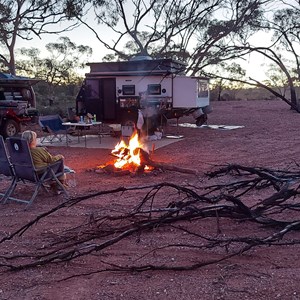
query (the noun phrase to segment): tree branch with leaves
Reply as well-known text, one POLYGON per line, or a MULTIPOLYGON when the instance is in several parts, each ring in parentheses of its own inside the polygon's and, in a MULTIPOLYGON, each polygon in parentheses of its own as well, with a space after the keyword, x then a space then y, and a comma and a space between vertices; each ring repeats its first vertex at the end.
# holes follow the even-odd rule
MULTIPOLYGON (((0 44, 4 51, 0 58, 0 62, 11 74, 16 75, 16 66, 15 51, 17 43, 19 39, 30 40, 35 36, 40 38, 46 34, 59 34, 73 29, 79 25, 75 22, 72 22, 74 10, 71 10, 69 6, 69 1, 62 1, 58 2, 53 0, 42 0, 38 1, 32 0, 0 0, 0 44), (55 26, 65 21, 72 21, 70 22, 65 22, 63 27, 55 26)), ((72 3, 72 8, 76 7, 76 3, 72 3)), ((79 5, 81 1, 77 1, 77 5, 79 5)), ((75 11, 78 14, 80 10, 75 11)))

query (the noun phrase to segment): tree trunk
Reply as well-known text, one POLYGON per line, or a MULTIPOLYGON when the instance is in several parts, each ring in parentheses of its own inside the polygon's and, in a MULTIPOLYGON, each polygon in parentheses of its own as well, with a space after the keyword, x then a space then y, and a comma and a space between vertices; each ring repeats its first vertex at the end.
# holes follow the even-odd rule
POLYGON ((291 83, 289 82, 290 87, 291 103, 294 105, 290 108, 293 109, 295 108, 293 107, 297 107, 297 108, 299 112, 300 108, 297 97, 296 91, 294 86, 292 82, 291 83))

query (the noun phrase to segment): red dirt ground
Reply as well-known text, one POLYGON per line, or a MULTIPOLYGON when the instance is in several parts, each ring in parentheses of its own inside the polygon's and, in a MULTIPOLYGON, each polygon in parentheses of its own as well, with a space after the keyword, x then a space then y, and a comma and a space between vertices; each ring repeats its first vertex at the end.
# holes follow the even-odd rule
MULTIPOLYGON (((96 197, 59 211, 44 218, 19 237, 0 243, 0 299, 44 299, 138 299, 300 299, 300 278, 299 245, 276 247, 259 247, 227 260, 191 271, 101 272, 96 271, 104 267, 103 261, 124 265, 132 263, 150 246, 154 246, 160 242, 170 243, 181 239, 170 228, 157 230, 153 235, 149 232, 145 235, 130 237, 106 249, 67 263, 61 263, 9 272, 3 264, 14 262, 5 260, 3 256, 23 254, 35 250, 38 244, 42 249, 52 237, 62 236, 67 232, 96 216, 127 212, 140 203, 143 193, 139 191, 122 197, 121 194, 96 197)), ((113 189, 119 187, 142 186, 153 183, 168 182, 180 185, 187 184, 200 185, 203 173, 210 170, 213 166, 234 163, 252 167, 261 166, 268 168, 285 168, 295 162, 299 163, 300 152, 299 141, 299 132, 300 114, 294 112, 282 101, 234 101, 230 102, 212 102, 213 111, 209 116, 208 124, 221 125, 241 125, 245 127, 233 130, 222 130, 179 127, 179 132, 185 139, 154 151, 153 160, 200 171, 199 177, 190 174, 168 171, 151 176, 127 176, 117 177, 93 172, 94 168, 111 160, 110 150, 58 147, 48 147, 53 154, 60 153, 65 156, 66 163, 76 171, 77 186, 70 191, 72 198, 103 190, 113 189)), ((63 196, 54 197, 41 192, 31 207, 24 212, 24 205, 12 201, 1 206, 0 240, 39 215, 60 204, 63 196)), ((172 248, 151 255, 149 261, 162 264, 190 263, 224 254, 215 252, 213 255, 206 250, 172 248)), ((251 233, 251 225, 241 225, 232 221, 221 220, 220 228, 223 235, 251 233)), ((204 220, 198 227, 202 234, 211 233, 216 235, 214 220, 204 220)), ((167 133, 176 133, 176 128, 168 125, 167 133)), ((162 203, 171 199, 166 195, 167 200, 162 197, 157 200, 162 203)), ((20 186, 18 192, 26 194, 27 190, 20 186)), ((7 182, 2 179, 0 191, 7 182)), ((180 121, 193 121, 187 117, 180 121)), ((294 234, 294 239, 299 238, 299 233, 294 234)), ((256 226, 254 231, 264 230, 256 226)))

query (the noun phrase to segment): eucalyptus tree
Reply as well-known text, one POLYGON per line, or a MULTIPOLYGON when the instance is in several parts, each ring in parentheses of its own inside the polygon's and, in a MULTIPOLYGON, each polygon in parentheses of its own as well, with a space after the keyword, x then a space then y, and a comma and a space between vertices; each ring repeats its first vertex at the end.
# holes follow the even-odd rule
POLYGON ((189 46, 193 41, 195 30, 202 28, 204 31, 213 13, 221 6, 221 4, 225 0, 209 0, 205 1, 193 0, 184 0, 180 1, 176 0, 130 0, 126 1, 120 0, 103 0, 99 1, 95 0, 87 1, 85 2, 91 5, 90 13, 93 11, 97 21, 104 29, 100 30, 90 24, 90 19, 86 19, 82 17, 77 17, 84 25, 95 33, 95 36, 103 45, 120 59, 127 59, 136 54, 149 54, 155 57, 172 56, 181 59, 185 59, 189 56, 188 51, 189 46))
MULTIPOLYGON (((94 32, 95 36, 111 53, 106 59, 128 59, 139 53, 156 57, 165 57, 174 58, 185 61, 188 65, 187 70, 190 75, 208 75, 214 78, 222 77, 221 73, 213 72, 223 65, 230 68, 230 64, 236 64, 245 60, 254 52, 260 54, 269 62, 278 65, 287 78, 290 89, 291 101, 274 91, 271 87, 255 78, 243 78, 238 74, 225 79, 232 80, 266 88, 277 97, 282 99, 298 110, 297 98, 294 87, 296 81, 293 72, 299 75, 298 49, 299 45, 299 0, 207 0, 203 1, 191 0, 83 0, 89 13, 89 19, 79 14, 76 19, 94 32), (283 51, 294 57, 294 69, 290 70, 286 61, 283 51), (253 37, 259 32, 267 32, 269 38, 273 35, 273 40, 264 39, 254 40, 253 37), (91 23, 91 17, 92 12, 101 29, 91 23)), ((225 71, 223 76, 227 76, 225 71)))
POLYGON ((20 69, 19 73, 23 75, 27 75, 40 78, 50 85, 72 84, 76 84, 82 79, 79 74, 79 70, 83 69, 88 59, 92 54, 92 48, 85 45, 77 45, 67 37, 60 37, 57 42, 49 43, 45 46, 47 51, 45 58, 41 57, 40 52, 41 50, 37 48, 22 48, 17 51, 19 57, 24 59, 17 59, 17 69, 20 69))
POLYGON ((224 0, 218 11, 209 21, 205 29, 197 28, 196 34, 197 38, 197 43, 190 55, 189 69, 190 69, 193 75, 210 70, 214 69, 216 65, 219 65, 225 62, 236 62, 248 53, 247 51, 241 49, 240 46, 247 45, 250 37, 255 34, 258 30, 257 28, 262 24, 265 5, 271 1, 267 0, 245 0, 241 1, 237 0, 224 0))
POLYGON ((282 1, 282 8, 274 12, 273 21, 269 23, 274 33, 273 37, 275 42, 274 43, 276 47, 276 54, 272 53, 271 59, 280 69, 284 74, 288 83, 292 105, 300 112, 300 104, 296 92, 295 87, 300 85, 300 1, 291 0, 290 2, 282 1), (292 68, 287 67, 291 61, 293 64, 292 68), (286 57, 279 54, 283 52, 286 53, 286 57))
POLYGON ((30 40, 35 36, 40 37, 45 34, 59 34, 66 31, 71 30, 78 25, 75 21, 70 22, 75 14, 80 16, 81 12, 80 6, 81 0, 72 1, 71 5, 68 0, 59 1, 53 0, 0 0, 0 44, 2 51, 0 54, 0 64, 6 68, 10 73, 14 74, 16 73, 15 64, 15 51, 17 43, 19 39, 30 40), (64 27, 59 27, 55 25, 60 24, 64 21, 64 27))
POLYGON ((250 52, 234 47, 247 44, 247 39, 257 31, 263 21, 264 6, 272 0, 208 0, 204 1, 194 0, 143 0, 109 0, 85 0, 86 5, 90 5, 90 15, 93 11, 98 24, 105 28, 100 31, 87 19, 79 16, 78 20, 95 33, 96 38, 111 52, 105 59, 127 59, 139 53, 161 58, 166 57, 185 61, 188 65, 187 71, 192 75, 198 75, 208 68, 229 61, 234 61, 250 52))
MULTIPOLYGON (((253 77, 244 80, 244 82, 254 86, 263 87, 278 98, 283 100, 295 110, 300 112, 300 103, 298 99, 295 87, 300 85, 300 62, 299 58, 300 50, 300 5, 299 1, 293 0, 286 1, 282 0, 277 0, 265 4, 269 4, 264 7, 261 23, 254 24, 258 31, 263 31, 267 32, 270 38, 265 40, 253 40, 248 39, 247 43, 238 45, 229 44, 227 48, 230 52, 239 53, 241 57, 254 53, 259 54, 265 61, 269 65, 281 75, 280 81, 277 80, 277 84, 285 83, 289 90, 289 95, 285 94, 284 85, 280 92, 274 85, 274 75, 262 82, 253 77)), ((270 69, 266 75, 271 74, 270 69)), ((257 72, 264 72, 262 69, 257 72)))
POLYGON ((60 37, 57 42, 46 44, 46 55, 42 56, 40 55, 41 49, 35 48, 24 48, 18 49, 17 54, 18 57, 17 64, 18 73, 21 75, 39 78, 43 81, 35 87, 35 91, 39 95, 38 104, 47 104, 47 99, 51 102, 59 102, 63 104, 68 102, 73 103, 76 95, 82 82, 83 78, 79 71, 83 69, 90 56, 92 55, 92 51, 91 47, 84 45, 77 45, 67 37, 60 37))

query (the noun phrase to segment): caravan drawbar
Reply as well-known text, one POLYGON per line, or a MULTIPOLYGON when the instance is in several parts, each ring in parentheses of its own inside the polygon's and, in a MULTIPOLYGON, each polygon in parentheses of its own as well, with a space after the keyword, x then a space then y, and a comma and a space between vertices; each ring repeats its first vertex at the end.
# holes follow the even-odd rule
POLYGON ((76 110, 78 115, 84 115, 88 113, 96 115, 97 121, 101 121, 107 123, 117 123, 123 125, 136 124, 139 114, 142 113, 144 119, 150 128, 154 128, 169 119, 174 118, 179 118, 185 115, 193 115, 198 126, 202 125, 207 119, 207 115, 211 110, 209 100, 209 79, 204 77, 190 77, 185 75, 186 64, 182 62, 171 59, 152 59, 148 57, 138 57, 130 61, 87 63, 90 68, 90 72, 85 75, 85 79, 76 100, 76 110))

